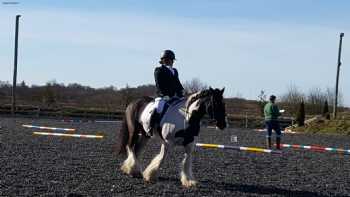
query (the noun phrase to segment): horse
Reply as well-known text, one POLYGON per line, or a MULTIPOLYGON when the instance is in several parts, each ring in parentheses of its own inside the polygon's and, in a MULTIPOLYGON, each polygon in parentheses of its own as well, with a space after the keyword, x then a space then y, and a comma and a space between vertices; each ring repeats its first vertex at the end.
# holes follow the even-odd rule
POLYGON ((198 185, 194 177, 192 171, 192 154, 195 145, 194 138, 199 135, 200 129, 200 122, 206 113, 210 119, 220 130, 226 129, 226 120, 225 105, 223 97, 224 89, 214 89, 210 88, 192 94, 186 98, 181 99, 169 106, 153 136, 160 138, 161 145, 159 154, 155 156, 147 167, 142 171, 141 160, 144 148, 150 138, 146 134, 140 119, 141 115, 147 106, 153 103, 154 99, 150 97, 145 97, 132 101, 126 108, 121 128, 119 131, 117 142, 117 150, 119 154, 127 153, 127 157, 121 166, 121 170, 126 174, 136 177, 142 176, 145 182, 151 182, 156 180, 157 176, 157 172, 161 164, 166 156, 174 146, 183 146, 185 152, 181 167, 181 182, 184 187, 192 187, 198 185))

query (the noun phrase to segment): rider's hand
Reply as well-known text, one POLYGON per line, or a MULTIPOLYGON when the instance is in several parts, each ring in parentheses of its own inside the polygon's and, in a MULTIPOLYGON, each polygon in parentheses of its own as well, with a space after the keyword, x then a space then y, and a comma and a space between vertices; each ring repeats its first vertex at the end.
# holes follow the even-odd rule
POLYGON ((164 96, 163 99, 167 101, 171 99, 170 98, 169 96, 164 96))

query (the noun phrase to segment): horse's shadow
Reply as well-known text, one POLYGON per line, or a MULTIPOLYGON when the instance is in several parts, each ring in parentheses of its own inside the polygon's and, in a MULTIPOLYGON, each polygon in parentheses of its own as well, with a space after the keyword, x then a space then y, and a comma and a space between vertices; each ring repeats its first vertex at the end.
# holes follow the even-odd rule
MULTIPOLYGON (((201 193, 208 193, 209 196, 214 194, 211 192, 214 191, 221 190, 235 192, 240 192, 253 195, 270 195, 293 196, 298 196, 319 197, 328 197, 327 195, 323 195, 315 192, 305 191, 296 191, 285 189, 275 187, 271 186, 271 187, 267 186, 255 185, 239 184, 235 184, 224 182, 218 182, 210 180, 203 180, 198 182, 199 185, 195 188, 192 190, 201 190, 201 193)), ((159 177, 159 181, 169 182, 173 182, 170 184, 178 183, 180 186, 179 180, 175 178, 171 178, 159 177)))

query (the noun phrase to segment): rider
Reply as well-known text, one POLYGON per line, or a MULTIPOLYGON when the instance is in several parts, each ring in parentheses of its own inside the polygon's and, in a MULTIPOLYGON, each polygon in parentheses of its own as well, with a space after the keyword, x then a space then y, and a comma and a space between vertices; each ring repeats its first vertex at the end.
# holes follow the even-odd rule
POLYGON ((171 50, 164 50, 161 55, 159 63, 162 65, 155 68, 154 74, 156 86, 156 92, 157 96, 155 99, 155 109, 151 117, 150 123, 151 129, 148 133, 149 137, 153 135, 152 132, 155 127, 159 124, 161 114, 163 110, 165 103, 169 100, 174 97, 178 97, 179 98, 183 97, 183 93, 184 89, 178 77, 178 72, 176 68, 172 68, 175 60, 175 53, 171 50))
POLYGON ((276 133, 276 147, 277 149, 281 149, 281 131, 279 123, 278 118, 281 114, 277 105, 275 104, 276 96, 272 95, 271 95, 269 99, 270 101, 265 105, 264 110, 265 120, 267 131, 266 142, 267 148, 269 148, 270 149, 272 145, 271 139, 272 131, 273 129, 276 133))

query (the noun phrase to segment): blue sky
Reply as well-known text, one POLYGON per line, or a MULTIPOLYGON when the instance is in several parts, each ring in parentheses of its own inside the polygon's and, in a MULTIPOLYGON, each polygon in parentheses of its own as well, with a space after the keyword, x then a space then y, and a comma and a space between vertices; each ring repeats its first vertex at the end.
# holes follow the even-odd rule
POLYGON ((17 5, 0 5, 0 80, 10 82, 12 78, 14 28, 15 14, 21 14, 19 63, 18 82, 23 80, 30 84, 44 84, 52 79, 65 84, 76 82, 94 87, 116 86, 120 88, 128 84, 132 86, 154 83, 153 70, 163 49, 169 48, 175 50, 178 60, 175 65, 180 72, 180 80, 184 82, 196 78, 214 87, 226 87, 226 97, 239 95, 251 99, 256 99, 261 89, 270 94, 280 95, 286 92, 289 86, 293 85, 305 92, 316 87, 324 89, 334 87, 336 70, 337 52, 340 32, 344 32, 341 78, 340 85, 345 105, 350 106, 350 80, 349 76, 350 70, 350 1, 300 0, 289 1, 275 0, 262 1, 242 0, 193 0, 161 1, 132 0, 108 1, 42 1, 19 0, 17 5))

